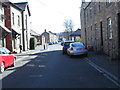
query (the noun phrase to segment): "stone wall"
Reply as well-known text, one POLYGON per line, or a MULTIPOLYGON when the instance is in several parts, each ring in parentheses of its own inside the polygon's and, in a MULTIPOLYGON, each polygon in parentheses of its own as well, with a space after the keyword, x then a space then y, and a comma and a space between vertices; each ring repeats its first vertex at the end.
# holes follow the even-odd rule
POLYGON ((117 4, 119 3, 115 2, 111 2, 107 7, 106 2, 102 2, 101 5, 102 5, 101 10, 99 7, 100 3, 98 2, 90 2, 85 8, 81 10, 81 31, 82 35, 81 36, 84 42, 87 41, 86 43, 88 48, 88 49, 92 47, 93 47, 93 50, 97 52, 101 52, 106 54, 112 58, 114 59, 118 57, 118 50, 119 52, 118 45, 118 26, 117 24, 118 20, 117 15, 118 17, 117 13, 118 9, 119 9, 117 4), (112 31, 112 39, 108 39, 107 21, 108 17, 109 18, 111 18, 112 23, 111 27, 112 31), (86 30, 86 37, 85 34, 85 28, 86 30), (102 37, 103 39, 103 45, 102 42, 102 37), (101 33, 103 34, 103 38, 101 34, 101 33), (101 22, 102 24, 102 28, 101 27, 101 22), (101 32, 101 28, 102 30, 102 32, 101 32), (86 17, 86 21, 85 19, 86 17))

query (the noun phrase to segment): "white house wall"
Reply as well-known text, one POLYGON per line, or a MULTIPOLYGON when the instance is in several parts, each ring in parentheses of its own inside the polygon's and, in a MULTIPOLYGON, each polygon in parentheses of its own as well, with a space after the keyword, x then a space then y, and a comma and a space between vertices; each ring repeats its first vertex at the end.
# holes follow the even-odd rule
POLYGON ((3 25, 4 27, 4 24, 5 26, 4 19, 2 23, 2 18, 1 18, 3 14, 4 16, 4 7, 3 9, 2 5, 0 5, 0 9, 1 7, 0 12, 0 25, 3 25))
POLYGON ((30 44, 30 17, 28 13, 27 7, 26 6, 24 13, 24 26, 25 30, 26 30, 26 26, 27 28, 27 32, 25 31, 25 35, 24 33, 25 37, 25 50, 28 50, 30 47, 29 48, 30 44), (27 26, 26 25, 26 14, 27 16, 27 26), (26 37, 27 35, 27 39, 26 37))
POLYGON ((11 20, 12 26, 11 26, 13 30, 14 30, 19 33, 20 33, 21 29, 22 31, 21 18, 21 12, 13 7, 11 7, 11 20), (12 13, 14 13, 14 22, 15 22, 13 26, 12 19, 12 13), (18 26, 18 14, 20 18, 20 26, 18 26))
POLYGON ((12 42, 13 45, 11 46, 15 47, 13 49, 15 50, 12 50, 18 53, 20 50, 19 49, 19 45, 22 44, 21 39, 21 37, 20 37, 22 34, 22 20, 21 22, 22 18, 21 20, 22 16, 21 18, 21 12, 17 9, 11 6, 10 8, 11 10, 11 28, 16 31, 16 32, 20 34, 20 36, 19 36, 15 39, 12 40, 13 44, 12 42), (18 24, 18 14, 19 16, 20 20, 19 18, 20 22, 20 27, 18 24), (13 22, 12 13, 14 13, 14 24, 13 26, 13 22))

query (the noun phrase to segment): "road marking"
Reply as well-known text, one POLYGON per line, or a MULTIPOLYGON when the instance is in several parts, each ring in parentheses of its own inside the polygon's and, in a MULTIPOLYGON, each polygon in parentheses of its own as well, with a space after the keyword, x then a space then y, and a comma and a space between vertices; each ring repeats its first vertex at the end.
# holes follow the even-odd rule
POLYGON ((90 65, 93 67, 102 74, 114 83, 119 87, 120 87, 120 86, 119 82, 120 83, 118 80, 120 80, 115 76, 110 73, 104 69, 100 67, 87 58, 85 58, 85 61, 90 65))
POLYGON ((39 62, 43 61, 41 60, 35 60, 33 61, 39 62))
POLYGON ((38 67, 45 67, 45 65, 38 65, 38 67))
POLYGON ((26 66, 32 67, 36 66, 33 64, 27 64, 26 66))
POLYGON ((30 75, 30 77, 43 77, 43 75, 30 75))

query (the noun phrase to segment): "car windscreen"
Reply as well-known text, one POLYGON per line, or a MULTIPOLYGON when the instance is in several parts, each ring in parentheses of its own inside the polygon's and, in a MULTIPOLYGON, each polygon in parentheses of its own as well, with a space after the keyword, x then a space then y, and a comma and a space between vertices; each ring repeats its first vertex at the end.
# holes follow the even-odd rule
POLYGON ((0 54, 5 54, 5 52, 3 48, 0 48, 0 54))
POLYGON ((72 43, 72 47, 84 47, 84 44, 82 43, 72 43))
POLYGON ((66 42, 64 44, 65 46, 69 46, 70 44, 71 43, 73 42, 66 42))
POLYGON ((10 52, 8 49, 4 48, 0 48, 0 54, 9 54, 10 52))

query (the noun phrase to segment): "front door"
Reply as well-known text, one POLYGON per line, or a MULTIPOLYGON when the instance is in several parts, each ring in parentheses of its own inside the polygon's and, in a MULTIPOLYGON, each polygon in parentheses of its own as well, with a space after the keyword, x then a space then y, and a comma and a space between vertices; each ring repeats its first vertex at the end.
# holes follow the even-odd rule
POLYGON ((102 22, 100 22, 100 28, 101 34, 100 32, 101 36, 100 34, 101 38, 101 51, 103 51, 103 29, 102 22))
POLYGON ((118 41, 119 49, 118 52, 119 50, 119 55, 118 55, 120 59, 120 12, 118 15, 118 41))

